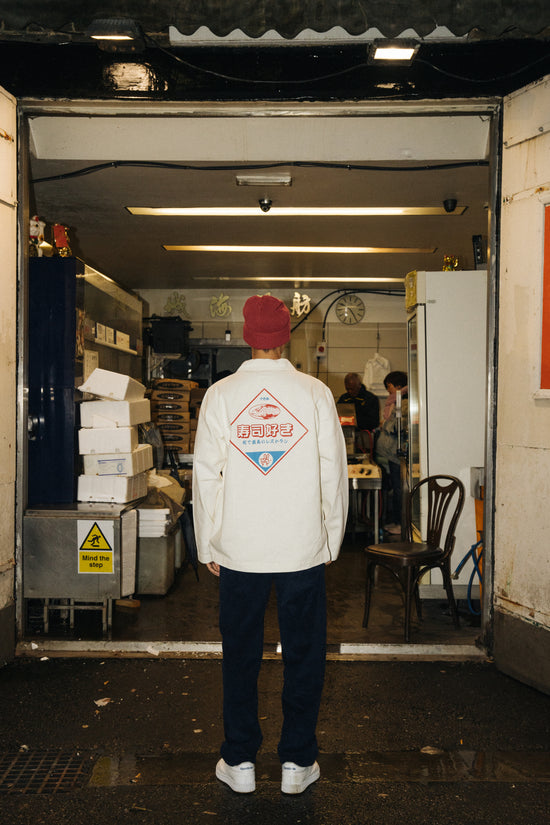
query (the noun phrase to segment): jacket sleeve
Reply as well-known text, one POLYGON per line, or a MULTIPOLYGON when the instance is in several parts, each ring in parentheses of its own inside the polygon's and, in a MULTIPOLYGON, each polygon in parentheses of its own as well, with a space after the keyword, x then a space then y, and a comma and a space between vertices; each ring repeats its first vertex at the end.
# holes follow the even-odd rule
POLYGON ((224 424, 223 408, 214 393, 207 392, 202 402, 197 429, 194 452, 193 467, 193 512, 195 535, 199 560, 205 564, 213 560, 212 539, 220 527, 223 508, 223 500, 224 470, 227 458, 228 440, 227 428, 224 424))
POLYGON ((342 429, 338 417, 333 397, 329 390, 325 387, 325 394, 319 409, 319 447, 322 511, 332 561, 337 558, 344 535, 348 510, 348 479, 346 445, 342 429))

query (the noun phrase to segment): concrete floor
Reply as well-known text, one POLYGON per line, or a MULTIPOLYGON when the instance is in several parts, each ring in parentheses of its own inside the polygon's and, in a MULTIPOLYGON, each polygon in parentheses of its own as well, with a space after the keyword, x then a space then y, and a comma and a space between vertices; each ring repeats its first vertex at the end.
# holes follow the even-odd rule
MULTIPOLYGON (((189 642, 217 643, 221 641, 218 626, 218 580, 199 564, 199 581, 190 566, 179 571, 173 586, 165 596, 139 596, 139 609, 114 609, 112 642, 122 647, 140 643, 161 643, 169 648, 170 643, 189 642)), ((386 572, 381 569, 373 596, 368 629, 362 627, 364 602, 365 560, 361 538, 357 542, 346 541, 338 560, 326 569, 328 608, 328 636, 329 650, 338 651, 342 645, 403 645, 403 602, 399 584, 386 572)), ((411 644, 426 646, 474 646, 480 634, 479 619, 470 612, 466 601, 460 601, 461 627, 458 631, 453 626, 446 601, 439 599, 423 600, 423 619, 421 623, 414 619, 411 644)), ((99 612, 77 612, 74 631, 70 630, 62 613, 53 613, 47 639, 93 641, 102 637, 99 612)), ((265 625, 265 647, 276 646, 279 640, 274 596, 268 608, 265 625)), ((45 642, 38 610, 35 619, 28 624, 27 641, 45 642)))

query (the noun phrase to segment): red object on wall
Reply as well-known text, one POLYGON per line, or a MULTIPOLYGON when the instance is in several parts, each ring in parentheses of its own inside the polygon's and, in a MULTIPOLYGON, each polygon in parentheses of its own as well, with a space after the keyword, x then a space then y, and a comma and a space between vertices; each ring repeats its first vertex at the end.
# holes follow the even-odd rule
POLYGON ((542 324, 541 361, 541 374, 540 389, 550 389, 550 207, 548 204, 545 208, 544 235, 544 255, 543 278, 542 324))

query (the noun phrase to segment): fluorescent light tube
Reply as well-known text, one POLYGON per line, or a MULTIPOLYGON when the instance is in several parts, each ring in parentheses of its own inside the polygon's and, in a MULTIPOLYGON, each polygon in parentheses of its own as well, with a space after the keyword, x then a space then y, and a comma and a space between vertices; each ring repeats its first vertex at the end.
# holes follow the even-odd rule
POLYGON ((422 248, 394 247, 372 247, 290 246, 279 246, 257 245, 253 246, 241 245, 172 245, 164 244, 163 248, 167 251, 190 252, 224 252, 229 253, 233 252, 244 253, 290 253, 297 254, 301 253, 326 254, 395 254, 408 253, 433 254, 438 247, 422 248))

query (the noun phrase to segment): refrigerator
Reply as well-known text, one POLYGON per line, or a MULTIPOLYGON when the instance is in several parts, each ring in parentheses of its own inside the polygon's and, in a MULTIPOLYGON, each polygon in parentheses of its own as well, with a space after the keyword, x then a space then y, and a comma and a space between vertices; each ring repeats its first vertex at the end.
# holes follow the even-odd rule
MULTIPOLYGON (((466 496, 463 510, 456 529, 456 541, 450 568, 454 571, 463 557, 478 539, 473 479, 482 477, 485 458, 487 384, 487 274, 485 270, 465 271, 411 272, 405 278, 408 339, 409 414, 408 427, 408 479, 410 487, 426 476, 441 473, 458 477, 464 484, 466 496)), ((421 581, 421 596, 439 598, 441 591, 441 574, 433 571, 421 581)), ((455 586, 456 595, 462 598, 472 571, 469 562, 461 572, 455 586)), ((423 535, 423 513, 418 511, 414 516, 414 522, 419 534, 423 535)))

